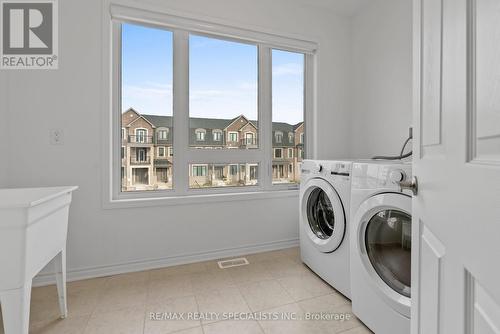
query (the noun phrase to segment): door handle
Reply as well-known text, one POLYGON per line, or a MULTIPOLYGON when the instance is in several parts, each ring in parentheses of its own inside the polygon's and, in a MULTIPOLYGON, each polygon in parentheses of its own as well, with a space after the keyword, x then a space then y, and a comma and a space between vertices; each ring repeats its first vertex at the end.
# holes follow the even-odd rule
POLYGON ((418 181, 416 176, 414 176, 410 179, 412 180, 405 180, 397 182, 400 187, 401 191, 404 190, 410 190, 415 197, 418 193, 418 181))

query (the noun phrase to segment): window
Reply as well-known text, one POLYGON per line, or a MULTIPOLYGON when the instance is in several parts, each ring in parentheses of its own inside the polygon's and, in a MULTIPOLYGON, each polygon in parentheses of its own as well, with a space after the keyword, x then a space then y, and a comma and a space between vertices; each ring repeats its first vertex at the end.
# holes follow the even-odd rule
MULTIPOLYGON (((256 44, 243 43, 215 38, 189 34, 189 112, 191 128, 202 127, 209 129, 223 129, 229 132, 229 140, 222 148, 244 149, 257 148, 238 142, 238 132, 243 133, 256 128, 258 119, 258 49, 256 44)), ((205 149, 214 148, 210 144, 205 149)))
POLYGON ((125 157, 125 147, 121 147, 121 159, 124 159, 125 157))
POLYGON ((173 164, 166 165, 166 161, 159 162, 149 158, 158 154, 159 158, 165 156, 165 148, 156 146, 158 144, 166 144, 168 140, 169 129, 173 126, 172 120, 173 110, 172 103, 173 35, 170 31, 133 24, 123 23, 121 27, 121 99, 120 109, 123 144, 130 153, 130 158, 124 159, 124 176, 121 180, 121 192, 136 191, 150 191, 160 189, 172 189, 171 176, 173 164), (168 183, 162 182, 161 188, 158 183, 166 179, 165 168, 168 168, 168 183), (125 129, 127 129, 129 136, 125 136, 125 129), (161 180, 157 175, 162 175, 161 180))
POLYGON ((282 143, 283 135, 283 133, 278 131, 276 132, 275 133, 275 139, 276 143, 282 143))
POLYGON ((158 156, 160 157, 164 157, 166 156, 165 151, 165 147, 158 147, 158 156))
MULTIPOLYGON (((305 59, 304 54, 273 49, 272 52, 272 114, 273 128, 281 130, 275 132, 275 143, 282 143, 282 136, 281 131, 286 131, 288 134, 288 142, 286 146, 293 145, 293 147, 288 148, 288 158, 293 158, 293 149, 297 146, 295 142, 296 135, 300 135, 300 144, 303 144, 304 119, 305 65, 305 59)), ((300 182, 299 166, 285 166, 277 164, 273 164, 273 183, 277 184, 288 183, 296 184, 300 182)), ((274 154, 274 158, 282 158, 282 154, 279 150, 275 149, 274 154)), ((295 164, 299 163, 298 159, 295 164)))
POLYGON ((205 136, 206 132, 204 129, 197 129, 196 131, 195 129, 196 141, 203 141, 205 140, 205 136))
POLYGON ((111 48, 111 62, 105 62, 105 69, 111 71, 112 77, 110 89, 114 117, 105 118, 113 124, 112 141, 113 157, 110 200, 115 200, 172 196, 172 202, 192 194, 216 194, 226 192, 266 191, 297 188, 302 153, 307 149, 304 124, 306 111, 314 105, 313 75, 316 47, 314 43, 215 24, 205 24, 186 18, 181 20, 168 14, 130 8, 126 9, 116 5, 111 12, 113 22, 111 48), (125 156, 121 161, 119 148, 124 147, 125 156), (124 175, 120 180, 121 169, 124 175))
POLYGON ((147 139, 147 130, 145 129, 136 129, 135 132, 135 142, 138 143, 146 143, 147 139))
POLYGON ((238 165, 230 165, 230 175, 237 175, 238 171, 238 165))
POLYGON ((246 132, 248 133, 245 133, 245 141, 246 145, 256 145, 256 142, 254 138, 254 134, 250 132, 246 132))
POLYGON ((203 165, 193 165, 192 168, 192 175, 193 177, 197 177, 206 176, 207 174, 207 166, 203 165))
POLYGON ((146 149, 142 148, 137 148, 136 151, 136 162, 141 163, 147 162, 147 153, 146 149))
POLYGON ((222 140, 222 131, 220 130, 214 130, 213 133, 213 140, 216 142, 221 142, 222 140))
POLYGON ((233 143, 237 143, 238 141, 238 133, 236 132, 229 132, 229 137, 228 141, 233 143))
POLYGON ((158 130, 158 140, 167 140, 168 138, 168 129, 161 129, 163 130, 158 130))
POLYGON ((215 188, 241 187, 254 186, 258 185, 258 164, 254 163, 236 164, 212 163, 214 164, 200 165, 191 165, 192 171, 189 182, 189 187, 192 189, 215 188))

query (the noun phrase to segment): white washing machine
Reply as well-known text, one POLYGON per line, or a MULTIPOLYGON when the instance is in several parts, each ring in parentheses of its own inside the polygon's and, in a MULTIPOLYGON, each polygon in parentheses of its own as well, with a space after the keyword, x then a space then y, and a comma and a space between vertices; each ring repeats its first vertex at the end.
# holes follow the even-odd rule
POLYGON ((349 244, 349 230, 348 226, 351 174, 352 161, 328 161, 304 160, 302 166, 300 193, 300 247, 302 261, 323 279, 346 297, 350 298, 349 244))
POLYGON ((407 163, 384 161, 354 162, 352 169, 350 238, 351 270, 351 296, 353 313, 373 331, 378 334, 410 334, 411 282, 411 192, 402 191, 396 182, 411 179, 411 164, 407 163))

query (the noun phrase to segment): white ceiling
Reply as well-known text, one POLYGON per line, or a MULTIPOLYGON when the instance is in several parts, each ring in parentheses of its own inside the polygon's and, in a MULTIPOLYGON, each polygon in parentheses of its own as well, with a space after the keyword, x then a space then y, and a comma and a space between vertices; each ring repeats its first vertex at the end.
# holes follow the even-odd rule
POLYGON ((337 12, 341 14, 349 16, 353 15, 363 6, 369 3, 369 0, 296 0, 304 5, 327 9, 337 12))

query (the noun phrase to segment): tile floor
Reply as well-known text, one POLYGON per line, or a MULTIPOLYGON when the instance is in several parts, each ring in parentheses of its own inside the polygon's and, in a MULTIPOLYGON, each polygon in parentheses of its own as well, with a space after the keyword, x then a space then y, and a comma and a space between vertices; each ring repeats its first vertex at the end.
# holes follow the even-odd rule
MULTIPOLYGON (((43 334, 156 334, 176 333, 181 334, 202 334, 305 333, 309 334, 320 333, 365 334, 372 333, 352 315, 350 302, 319 278, 300 261, 298 247, 284 250, 247 255, 250 265, 219 270, 216 261, 211 261, 147 271, 68 283, 68 298, 69 318, 62 320, 58 318, 57 292, 54 286, 34 288, 32 294, 30 333, 43 334), (307 312, 314 314, 324 314, 332 316, 349 316, 349 320, 325 320, 283 319, 282 316, 306 317, 307 312), (226 313, 247 314, 279 318, 271 320, 230 320, 222 318, 226 313), (185 319, 165 319, 164 315, 170 312, 184 313, 185 319), (203 319, 186 318, 190 314, 203 315, 203 319), (161 320, 151 320, 152 312, 161 320)), ((3 334, 1 323, 0 316, 0 333, 3 334)))

